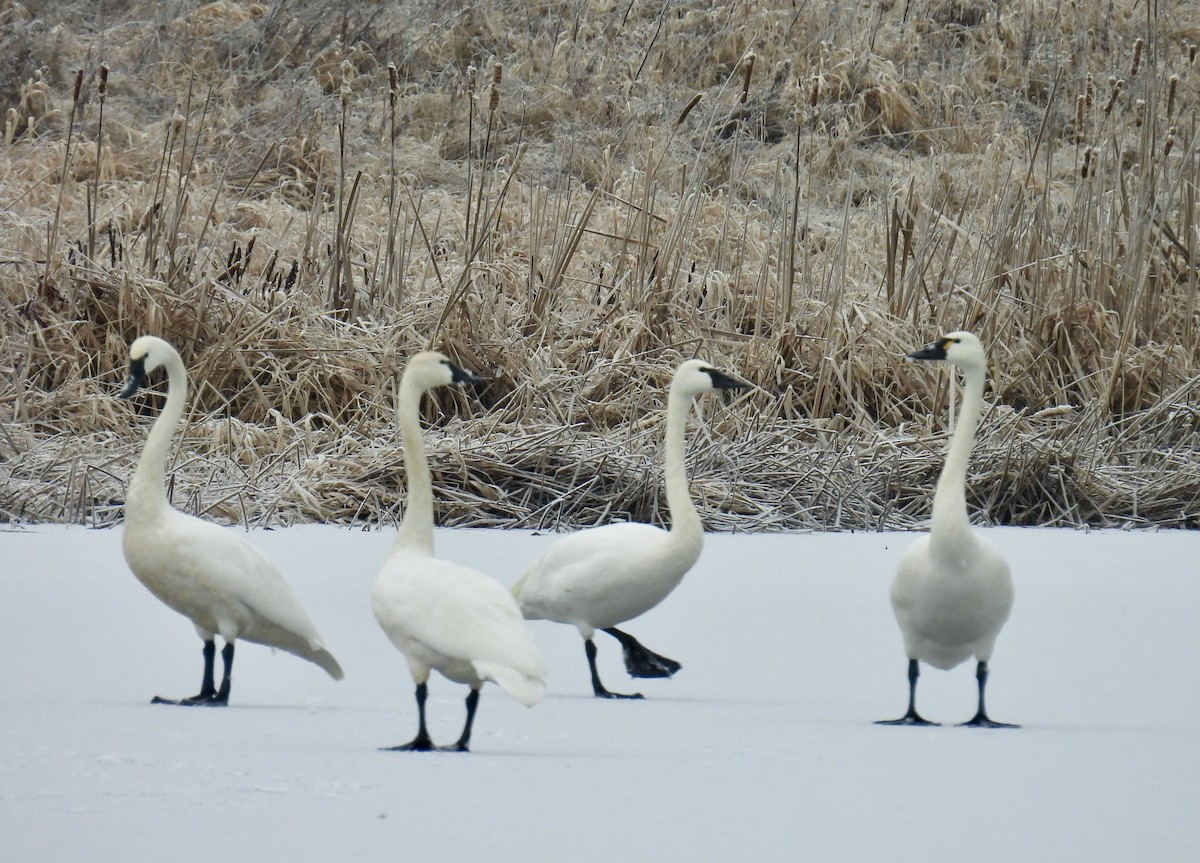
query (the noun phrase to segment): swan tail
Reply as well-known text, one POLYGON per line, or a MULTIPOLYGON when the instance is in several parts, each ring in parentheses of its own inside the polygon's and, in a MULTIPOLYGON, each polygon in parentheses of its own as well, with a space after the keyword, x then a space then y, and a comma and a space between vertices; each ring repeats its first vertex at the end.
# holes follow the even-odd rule
POLYGON ((531 707, 540 701, 544 693, 545 687, 544 681, 538 677, 525 674, 508 666, 492 662, 476 661, 472 664, 480 678, 494 681, 511 696, 527 707, 531 707))
POLYGON ((328 673, 330 677, 336 681, 341 681, 344 677, 344 673, 340 665, 331 653, 323 647, 312 651, 309 655, 305 657, 316 664, 328 673))
POLYGON ((519 600, 527 582, 529 580, 532 570, 527 570, 513 585, 511 588, 512 595, 519 600))

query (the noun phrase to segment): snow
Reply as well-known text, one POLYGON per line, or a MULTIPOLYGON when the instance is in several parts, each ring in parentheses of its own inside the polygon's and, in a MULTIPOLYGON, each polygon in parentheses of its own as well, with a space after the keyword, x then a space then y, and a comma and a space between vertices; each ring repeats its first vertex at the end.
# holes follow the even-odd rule
MULTIPOLYGON (((45 526, 0 534, 0 633, 4 644, 0 697, 0 835, 6 860, 206 861, 239 860, 717 861, 791 859, 843 861, 1179 861, 1200 859, 1200 576, 1200 533, 988 530, 1012 563, 1018 600, 991 663, 988 708, 995 719, 1023 724, 1021 730, 881 727, 871 721, 901 715, 906 701, 905 658, 887 599, 891 573, 911 534, 710 535, 701 561, 663 605, 625 627, 651 648, 684 663, 674 680, 628 680, 615 640, 598 635, 602 676, 611 689, 646 693, 642 703, 592 699, 580 638, 570 627, 531 623, 552 668, 547 698, 530 711, 491 686, 484 689, 470 754, 382 752, 377 748, 410 740, 417 720, 406 666, 371 616, 367 595, 392 534, 320 525, 252 533, 252 540, 279 564, 348 676, 339 684, 299 659, 249 643, 238 647, 231 708, 221 710, 150 706, 149 697, 191 695, 200 685, 200 644, 188 622, 154 600, 123 566, 119 532, 45 526)), ((553 537, 520 532, 438 531, 439 553, 511 583, 553 537)), ((950 724, 970 718, 976 702, 972 662, 945 673, 923 667, 917 703, 925 716, 950 724)), ((429 726, 436 742, 452 742, 462 728, 464 687, 432 679, 429 726)))

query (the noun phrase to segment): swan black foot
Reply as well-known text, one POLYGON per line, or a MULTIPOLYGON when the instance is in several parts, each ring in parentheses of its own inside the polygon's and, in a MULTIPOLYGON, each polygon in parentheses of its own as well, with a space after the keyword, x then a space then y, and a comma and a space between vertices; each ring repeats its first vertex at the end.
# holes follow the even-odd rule
POLYGON ((217 707, 223 707, 228 706, 228 697, 222 699, 215 693, 207 695, 201 694, 182 699, 168 699, 158 696, 152 697, 151 704, 156 704, 186 706, 217 707))
POLYGON ((596 656, 597 650, 591 638, 585 640, 585 650, 589 665, 594 695, 599 698, 637 700, 643 699, 643 695, 639 693, 625 694, 613 692, 604 687, 600 679, 596 665, 596 656))
POLYGON ((1001 728, 1020 728, 1021 725, 1004 723, 995 721, 986 716, 977 715, 970 720, 959 725, 959 727, 1001 728))
POLYGON ((152 699, 151 704, 187 706, 222 707, 227 706, 231 690, 231 675, 234 653, 234 643, 227 643, 222 650, 224 673, 223 680, 219 691, 214 684, 215 641, 206 639, 203 647, 204 667, 201 690, 197 695, 182 699, 168 699, 156 696, 152 699))
POLYGON ((664 656, 656 654, 646 648, 632 636, 615 628, 608 628, 603 630, 618 640, 622 644, 625 667, 630 676, 636 678, 668 678, 681 669, 681 663, 664 656))
POLYGON ((1019 725, 996 722, 988 717, 985 707, 985 689, 989 674, 989 669, 986 661, 978 661, 976 674, 978 685, 978 707, 977 712, 971 720, 960 724, 960 727, 1000 728, 1019 728, 1019 725))
POLYGON ((419 735, 408 743, 390 747, 381 747, 380 751, 434 751, 438 749, 433 744, 428 735, 423 736, 419 735))
POLYGON ((908 708, 904 716, 898 719, 878 721, 874 724, 894 726, 903 726, 920 727, 937 726, 941 724, 927 720, 920 716, 915 707, 915 691, 920 672, 918 660, 910 658, 908 666, 907 675, 909 686, 909 699, 908 708))
POLYGON ((875 724, 893 726, 903 726, 922 727, 920 726, 935 727, 940 726, 940 723, 930 721, 925 719, 915 712, 911 712, 898 719, 876 721, 875 724))

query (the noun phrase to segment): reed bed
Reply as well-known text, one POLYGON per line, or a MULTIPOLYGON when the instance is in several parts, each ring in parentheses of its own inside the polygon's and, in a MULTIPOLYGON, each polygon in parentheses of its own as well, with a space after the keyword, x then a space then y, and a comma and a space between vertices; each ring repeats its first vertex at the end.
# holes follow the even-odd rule
POLYGON ((191 408, 169 467, 173 503, 222 522, 264 526, 310 521, 392 525, 403 508, 404 471, 394 415, 395 379, 409 353, 434 346, 489 378, 479 390, 440 393, 424 406, 440 524, 555 530, 613 520, 666 518, 658 463, 666 382, 679 359, 699 354, 756 385, 737 399, 708 397, 697 409, 688 450, 694 488, 710 530, 910 529, 926 520, 947 434, 950 375, 902 358, 943 330, 971 328, 988 344, 992 371, 968 495, 981 523, 1067 526, 1200 527, 1198 119, 1200 11, 1188 3, 998 4, 953 0, 883 4, 737 2, 237 3, 211 3, 7 3, 0 42, 14 61, 0 84, 6 119, 0 174, 0 520, 115 524, 158 396, 116 401, 131 339, 154 332, 178 346, 192 375, 191 408))

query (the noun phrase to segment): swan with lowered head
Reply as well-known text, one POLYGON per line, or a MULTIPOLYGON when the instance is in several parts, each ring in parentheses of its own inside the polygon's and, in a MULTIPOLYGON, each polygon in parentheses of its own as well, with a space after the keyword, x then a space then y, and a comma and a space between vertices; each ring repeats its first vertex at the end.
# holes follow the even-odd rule
POLYGON ((991 720, 986 713, 984 695, 994 643, 1011 610, 1014 592, 1008 564, 995 545, 972 530, 966 510, 965 485, 969 458, 980 419, 986 370, 985 351, 976 335, 957 330, 908 355, 911 360, 945 360, 962 371, 965 394, 934 497, 929 533, 912 544, 902 557, 891 590, 892 606, 904 639, 908 660, 909 706, 902 718, 878 723, 892 725, 933 725, 916 713, 915 693, 920 661, 947 671, 973 656, 977 659, 978 707, 975 716, 963 725, 978 727, 1017 727, 991 720))
POLYGON ((747 388, 749 384, 730 377, 697 358, 682 362, 673 376, 668 396, 664 460, 666 494, 671 523, 670 531, 645 523, 618 523, 589 528, 555 541, 512 588, 525 617, 575 625, 583 638, 595 697, 642 698, 640 694, 611 693, 601 682, 596 665, 595 630, 601 630, 615 637, 622 645, 626 670, 634 678, 670 677, 682 666, 675 661, 651 652, 630 635, 615 627, 654 608, 675 588, 701 555, 704 528, 690 495, 684 457, 686 420, 693 398, 711 390, 747 388))
POLYGON ((318 665, 337 681, 343 678, 342 668, 322 644, 319 634, 279 572, 264 555, 234 532, 172 509, 167 499, 164 478, 166 456, 186 402, 187 372, 178 352, 168 342, 153 336, 141 336, 130 346, 130 375, 118 397, 130 398, 151 371, 164 366, 168 376, 168 401, 151 429, 127 494, 122 542, 125 559, 136 577, 162 602, 191 620, 203 642, 204 669, 200 693, 181 700, 154 698, 154 703, 209 706, 228 705, 235 642, 238 638, 284 650, 318 665), (219 690, 214 682, 215 636, 219 634, 225 642, 222 652, 224 676, 219 690))
POLYGON ((419 403, 423 393, 437 386, 478 381, 476 376, 457 367, 440 353, 424 352, 412 356, 400 380, 398 407, 408 488, 404 517, 387 558, 371 589, 371 603, 375 616, 387 636, 405 656, 416 690, 419 724, 414 740, 389 749, 401 751, 467 751, 482 683, 490 679, 525 706, 536 704, 544 693, 545 662, 511 594, 496 581, 472 569, 434 557, 433 504, 432 481, 419 429, 419 403), (470 686, 466 702, 466 721, 457 743, 435 748, 427 731, 425 711, 428 678, 435 669, 447 679, 470 686))

